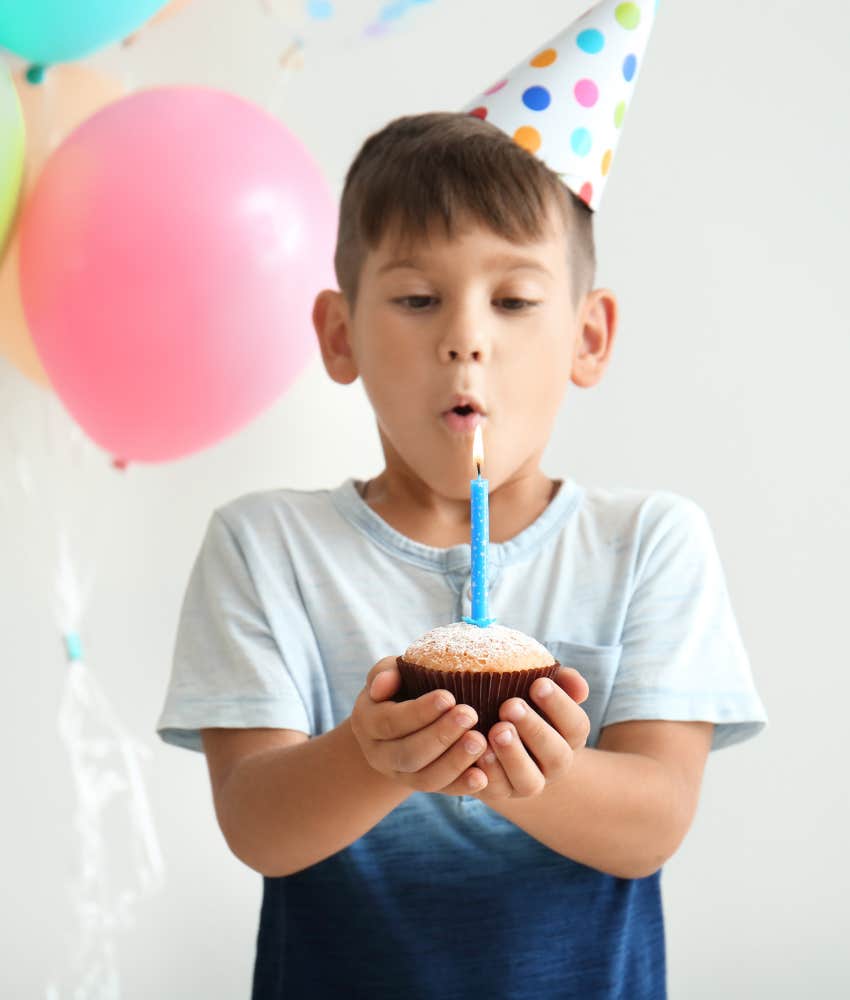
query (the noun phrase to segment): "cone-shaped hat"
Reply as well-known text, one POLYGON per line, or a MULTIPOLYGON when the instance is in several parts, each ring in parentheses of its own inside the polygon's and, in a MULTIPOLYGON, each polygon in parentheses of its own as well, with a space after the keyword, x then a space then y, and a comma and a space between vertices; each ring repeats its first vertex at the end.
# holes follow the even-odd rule
POLYGON ((598 208, 639 72, 654 18, 657 0, 628 1, 602 0, 463 109, 496 125, 562 177, 565 184, 594 211, 598 208))

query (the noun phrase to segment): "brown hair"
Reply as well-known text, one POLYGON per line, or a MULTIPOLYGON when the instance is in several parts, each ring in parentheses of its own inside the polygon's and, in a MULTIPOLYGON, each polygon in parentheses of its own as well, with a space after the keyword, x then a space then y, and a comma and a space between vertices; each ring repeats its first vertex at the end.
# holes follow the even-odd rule
POLYGON ((482 223, 504 238, 516 242, 530 242, 544 237, 551 204, 562 210, 574 302, 592 288, 596 266, 591 210, 564 185, 559 176, 495 125, 463 112, 436 112, 397 118, 366 140, 348 170, 342 195, 334 265, 339 286, 353 309, 356 302, 359 275, 367 251, 375 249, 392 226, 402 240, 426 236, 434 221, 442 221, 450 238, 461 220, 482 223))

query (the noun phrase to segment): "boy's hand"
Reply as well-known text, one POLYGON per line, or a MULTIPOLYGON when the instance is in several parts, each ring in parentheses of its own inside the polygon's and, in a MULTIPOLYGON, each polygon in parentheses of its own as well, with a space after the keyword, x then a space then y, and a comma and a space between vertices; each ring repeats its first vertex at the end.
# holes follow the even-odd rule
POLYGON ((368 674, 365 687, 358 696, 351 714, 351 727, 367 761, 376 770, 416 791, 439 792, 450 795, 474 794, 486 785, 487 779, 479 768, 473 766, 487 749, 487 741, 479 732, 467 732, 477 721, 477 714, 470 706, 456 706, 454 695, 444 689, 432 691, 416 699, 397 703, 389 699, 399 691, 401 679, 394 657, 387 657, 376 664, 368 674))
POLYGON ((500 722, 489 729, 489 750, 477 763, 487 776, 488 783, 480 797, 484 803, 508 798, 523 798, 539 795, 548 784, 564 775, 571 765, 575 751, 584 747, 591 727, 588 717, 579 706, 588 696, 589 688, 583 677, 575 669, 561 667, 553 682, 543 678, 534 681, 530 693, 535 705, 546 715, 545 720, 521 698, 511 698, 500 706, 500 722), (507 732, 511 739, 505 743, 499 740, 507 732))

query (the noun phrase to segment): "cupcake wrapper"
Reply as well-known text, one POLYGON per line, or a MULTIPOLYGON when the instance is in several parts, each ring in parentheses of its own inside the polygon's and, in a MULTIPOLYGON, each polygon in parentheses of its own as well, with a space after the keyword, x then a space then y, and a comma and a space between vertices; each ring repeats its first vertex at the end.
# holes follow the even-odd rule
POLYGON ((487 736, 491 727, 499 720, 499 706, 506 700, 513 697, 521 697, 545 719, 545 715, 530 699, 530 687, 535 680, 541 677, 554 678, 561 664, 556 663, 545 667, 500 672, 494 671, 441 671, 423 667, 407 662, 401 657, 396 657, 404 689, 401 700, 414 699, 432 690, 443 689, 450 691, 455 697, 458 704, 468 704, 478 712, 478 722, 473 728, 487 736))

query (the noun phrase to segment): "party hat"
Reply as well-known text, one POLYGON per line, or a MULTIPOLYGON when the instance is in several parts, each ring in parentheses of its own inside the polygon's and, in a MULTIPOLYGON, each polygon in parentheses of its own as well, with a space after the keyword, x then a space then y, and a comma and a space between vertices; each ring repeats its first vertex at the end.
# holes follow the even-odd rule
POLYGON ((598 208, 652 27, 657 1, 625 2, 621 0, 602 0, 463 109, 492 123, 512 137, 521 146, 540 157, 548 167, 560 175, 565 184, 594 211, 598 208))

